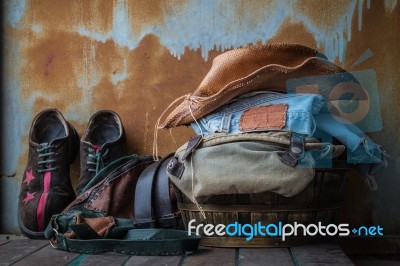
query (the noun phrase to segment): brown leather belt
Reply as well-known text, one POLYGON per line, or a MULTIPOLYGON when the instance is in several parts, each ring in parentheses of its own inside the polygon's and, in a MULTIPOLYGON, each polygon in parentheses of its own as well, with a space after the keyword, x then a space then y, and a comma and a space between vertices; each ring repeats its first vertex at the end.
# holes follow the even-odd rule
POLYGON ((179 216, 176 211, 177 207, 174 208, 172 199, 171 198, 170 188, 169 179, 167 175, 166 170, 168 164, 173 155, 174 154, 170 154, 163 159, 155 162, 146 168, 139 177, 136 187, 134 205, 134 217, 135 228, 151 228, 155 227, 160 228, 177 228, 179 216))

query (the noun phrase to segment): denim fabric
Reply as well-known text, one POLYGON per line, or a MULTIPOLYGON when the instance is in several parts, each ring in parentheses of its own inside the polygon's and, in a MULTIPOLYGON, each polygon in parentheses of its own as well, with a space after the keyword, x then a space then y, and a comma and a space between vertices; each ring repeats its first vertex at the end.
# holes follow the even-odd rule
POLYGON ((311 94, 286 94, 266 91, 247 94, 237 98, 221 108, 191 124, 196 134, 206 136, 219 132, 231 134, 235 134, 246 133, 239 128, 241 118, 244 112, 250 108, 275 104, 288 104, 288 110, 286 116, 286 125, 281 130, 305 135, 307 137, 312 137, 316 127, 321 130, 338 139, 348 148, 348 154, 347 158, 349 163, 380 163, 382 150, 380 146, 375 143, 356 126, 342 119, 327 113, 328 108, 325 99, 321 95, 311 94))
POLYGON ((348 150, 347 161, 350 163, 381 163, 381 147, 375 143, 357 127, 353 124, 338 117, 325 113, 321 113, 314 117, 318 128, 323 131, 336 138, 344 144, 345 144, 348 150))
MULTIPOLYGON (((196 134, 206 136, 216 133, 223 133, 236 134, 255 131, 242 131, 239 126, 243 113, 250 108, 269 105, 284 104, 288 104, 288 109, 286 113, 286 123, 284 127, 278 130, 298 133, 307 136, 312 136, 315 129, 315 123, 312 116, 319 113, 322 107, 327 103, 321 95, 313 94, 286 94, 268 91, 248 94, 237 98, 212 113, 197 120, 198 124, 192 121, 191 125, 196 134)), ((267 129, 257 131, 266 131, 267 129)))

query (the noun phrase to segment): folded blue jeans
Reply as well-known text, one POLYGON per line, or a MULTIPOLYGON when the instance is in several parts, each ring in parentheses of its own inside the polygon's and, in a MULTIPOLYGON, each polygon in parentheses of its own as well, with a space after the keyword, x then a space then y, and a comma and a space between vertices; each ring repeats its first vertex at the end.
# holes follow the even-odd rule
POLYGON ((247 94, 242 97, 238 97, 210 114, 199 119, 195 122, 192 122, 191 125, 197 135, 208 136, 215 133, 223 133, 236 134, 254 132, 262 132, 274 130, 293 132, 311 137, 315 130, 316 126, 313 116, 319 113, 322 107, 326 105, 326 101, 321 95, 313 94, 286 94, 268 91, 247 94))
POLYGON ((381 154, 382 150, 380 146, 372 141, 366 134, 353 124, 340 118, 330 114, 326 113, 320 113, 314 117, 318 129, 323 131, 327 133, 331 136, 337 138, 341 142, 346 145, 348 151, 347 155, 347 159, 348 163, 381 163, 381 154))

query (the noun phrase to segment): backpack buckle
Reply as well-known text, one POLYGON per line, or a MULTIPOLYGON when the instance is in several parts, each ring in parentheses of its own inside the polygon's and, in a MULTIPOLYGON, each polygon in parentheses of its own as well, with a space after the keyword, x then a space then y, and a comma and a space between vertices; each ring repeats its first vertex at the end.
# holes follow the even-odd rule
POLYGON ((280 156, 281 161, 286 164, 292 167, 295 167, 304 155, 305 146, 304 141, 304 137, 298 134, 293 133, 292 132, 290 141, 289 150, 282 153, 280 156))

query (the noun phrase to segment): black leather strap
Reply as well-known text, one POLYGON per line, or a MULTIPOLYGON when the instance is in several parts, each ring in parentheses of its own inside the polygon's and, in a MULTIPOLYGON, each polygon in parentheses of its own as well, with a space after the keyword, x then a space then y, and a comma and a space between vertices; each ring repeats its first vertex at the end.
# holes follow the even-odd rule
POLYGON ((202 141, 202 139, 203 139, 201 135, 198 135, 190 139, 187 145, 185 152, 182 157, 183 162, 184 161, 199 145, 202 141))
POLYGON ((139 178, 136 186, 134 208, 134 220, 135 228, 151 228, 155 227, 170 228, 176 228, 177 223, 171 202, 169 187, 169 179, 166 173, 166 169, 169 162, 173 155, 172 153, 163 159, 154 163, 145 169, 139 178))
POLYGON ((134 211, 133 209, 134 216, 134 220, 135 228, 148 228, 155 227, 152 212, 152 190, 155 173, 156 173, 158 168, 162 161, 157 161, 145 169, 140 176, 136 185, 134 204, 134 211))
POLYGON ((177 224, 177 219, 175 214, 173 208, 170 195, 170 189, 169 178, 166 171, 167 166, 172 158, 173 154, 166 157, 160 166, 158 170, 156 175, 156 179, 154 183, 153 192, 153 201, 155 204, 153 205, 156 222, 158 227, 167 228, 176 228, 177 224))

